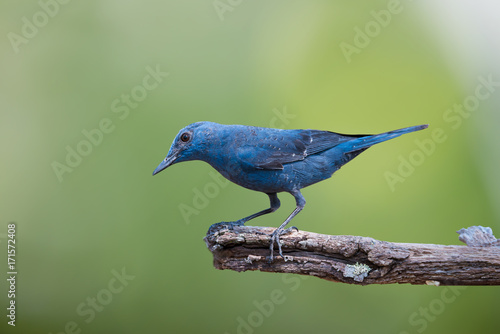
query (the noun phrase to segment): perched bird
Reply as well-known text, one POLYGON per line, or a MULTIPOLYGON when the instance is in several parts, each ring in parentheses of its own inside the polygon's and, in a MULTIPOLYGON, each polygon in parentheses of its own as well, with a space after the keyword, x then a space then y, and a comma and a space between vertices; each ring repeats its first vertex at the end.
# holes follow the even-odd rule
POLYGON ((280 226, 271 235, 270 258, 272 262, 274 243, 278 246, 279 254, 283 257, 279 236, 295 228, 283 229, 303 209, 306 202, 300 189, 331 177, 333 173, 372 145, 395 138, 403 134, 424 129, 429 125, 415 126, 374 135, 347 135, 327 131, 311 130, 288 130, 238 125, 226 125, 210 122, 197 122, 184 127, 176 136, 166 157, 154 171, 153 175, 176 163, 193 160, 199 160, 207 162, 227 179, 245 188, 266 193, 270 200, 270 208, 228 224, 241 225, 254 218, 276 211, 281 205, 276 193, 289 192, 296 199, 296 208, 280 226))

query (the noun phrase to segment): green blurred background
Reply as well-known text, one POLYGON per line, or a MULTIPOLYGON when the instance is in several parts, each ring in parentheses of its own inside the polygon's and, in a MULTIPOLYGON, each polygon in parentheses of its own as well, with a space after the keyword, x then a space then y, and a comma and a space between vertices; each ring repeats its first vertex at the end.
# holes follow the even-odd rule
MULTIPOLYGON (((6 254, 7 223, 17 222, 17 327, 8 326, 5 314, 8 301, 6 279, 0 280, 1 333, 280 333, 498 333, 500 290, 496 287, 470 287, 454 290, 444 287, 397 285, 360 287, 328 282, 312 277, 283 276, 257 272, 217 271, 202 239, 211 223, 238 219, 268 206, 267 196, 229 184, 217 184, 208 165, 197 161, 175 166, 152 178, 151 172, 164 157, 180 127, 199 120, 270 127, 322 129, 345 133, 376 133, 428 122, 431 128, 373 147, 326 181, 302 190, 308 205, 293 223, 300 229, 328 234, 362 235, 395 242, 460 244, 455 230, 472 225, 489 226, 500 235, 500 199, 498 134, 500 93, 494 90, 461 124, 444 120, 447 110, 475 93, 480 76, 500 81, 497 13, 492 2, 444 1, 440 2, 334 1, 69 1, 32 1, 1 1, 0 147, 1 151, 0 249, 6 254), (402 161, 424 157, 405 180, 389 186, 386 172, 397 173, 402 161), (428 154, 420 153, 415 140, 429 141, 435 129, 441 129, 447 139, 428 154), (92 150, 58 176, 53 166, 65 163, 69 149, 92 150), (112 125, 87 148, 83 132, 98 128, 103 120, 112 125), (153 70, 167 72, 151 90, 144 89, 143 79, 153 70), (204 203, 193 203, 197 191, 212 191, 204 203), (283 294, 279 304, 268 305, 272 292, 283 294), (179 209, 190 206, 196 210, 186 219, 179 209), (347 43, 357 50, 347 56, 342 50, 347 43), (124 270, 128 278, 121 282, 113 278, 124 270), (369 28, 368 39, 358 35, 369 28), (127 106, 125 95, 135 94, 127 106)), ((277 227, 294 208, 293 197, 283 193, 281 210, 251 223, 277 227)), ((0 262, 1 278, 7 273, 5 254, 0 262)))

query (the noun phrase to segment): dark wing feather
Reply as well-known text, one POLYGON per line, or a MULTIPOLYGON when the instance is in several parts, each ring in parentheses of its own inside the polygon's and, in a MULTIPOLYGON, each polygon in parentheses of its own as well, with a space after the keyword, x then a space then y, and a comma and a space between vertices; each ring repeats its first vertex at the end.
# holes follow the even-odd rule
POLYGON ((307 130, 308 131, 303 133, 303 141, 306 142, 307 155, 311 155, 319 153, 332 148, 340 144, 356 138, 362 137, 367 135, 345 135, 337 133, 327 131, 307 130))
POLYGON ((363 135, 344 135, 332 132, 312 130, 285 130, 274 136, 273 135, 261 138, 251 145, 247 144, 238 148, 238 158, 246 165, 257 169, 276 170, 283 169, 283 165, 289 163, 305 159, 307 156, 319 153, 332 148, 339 144, 361 136, 363 135))

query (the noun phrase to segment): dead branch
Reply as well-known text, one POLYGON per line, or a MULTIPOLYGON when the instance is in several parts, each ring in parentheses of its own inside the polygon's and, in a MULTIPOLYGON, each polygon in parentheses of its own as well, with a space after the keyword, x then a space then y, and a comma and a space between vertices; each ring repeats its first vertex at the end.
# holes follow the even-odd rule
POLYGON ((275 229, 270 227, 235 226, 231 229, 224 225, 210 228, 204 239, 214 258, 214 267, 218 269, 229 269, 237 271, 258 270, 266 272, 289 273, 314 276, 331 281, 363 285, 399 283, 438 285, 500 285, 500 241, 493 236, 491 229, 476 226, 458 231, 460 240, 466 242, 468 246, 400 243, 394 243, 376 240, 368 237, 326 235, 303 231, 293 232, 281 237, 285 259, 278 256, 272 263, 268 263, 270 235, 275 229))

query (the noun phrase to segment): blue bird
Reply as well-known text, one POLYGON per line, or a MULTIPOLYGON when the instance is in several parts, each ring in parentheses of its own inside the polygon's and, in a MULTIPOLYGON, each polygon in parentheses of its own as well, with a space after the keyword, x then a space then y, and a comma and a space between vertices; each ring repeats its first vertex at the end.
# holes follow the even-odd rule
POLYGON ((288 130, 238 125, 226 125, 210 122, 197 122, 184 127, 176 136, 167 155, 154 171, 153 175, 176 163, 194 160, 204 161, 209 164, 227 179, 245 188, 266 193, 271 201, 269 208, 228 224, 241 225, 254 218, 276 211, 281 205, 276 193, 289 192, 296 199, 296 208, 288 217, 271 235, 270 251, 271 250, 270 260, 273 260, 274 243, 278 245, 279 253, 284 259, 279 238, 283 234, 289 232, 297 227, 283 228, 304 208, 306 201, 299 190, 331 177, 333 173, 372 145, 392 139, 404 134, 424 129, 429 125, 422 125, 405 128, 375 135, 347 135, 327 131, 311 130, 288 130))

